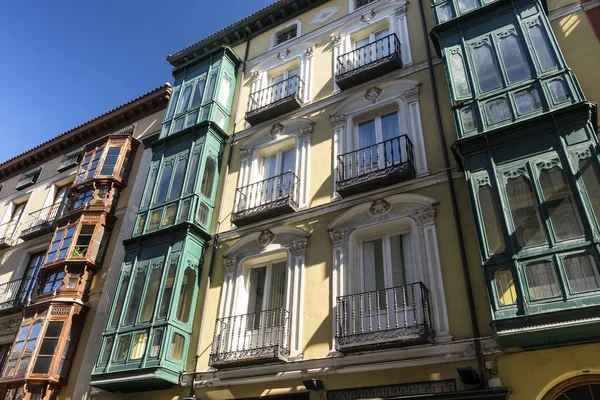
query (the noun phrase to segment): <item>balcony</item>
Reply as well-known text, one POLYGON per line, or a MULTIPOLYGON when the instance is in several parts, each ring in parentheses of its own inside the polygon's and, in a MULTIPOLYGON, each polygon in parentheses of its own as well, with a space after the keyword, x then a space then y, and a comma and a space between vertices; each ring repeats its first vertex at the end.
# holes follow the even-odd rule
POLYGON ((303 81, 297 76, 293 76, 287 79, 251 94, 249 99, 248 110, 245 117, 246 121, 251 125, 255 125, 268 120, 272 119, 301 107, 303 103, 302 99, 303 95, 304 85, 303 81))
POLYGON ((147 210, 139 212, 137 218, 133 236, 140 236, 140 235, 153 232, 185 222, 194 224, 203 227, 206 231, 209 228, 211 212, 211 208, 197 195, 190 195, 154 206, 147 210))
POLYGON ((337 297, 336 334, 336 350, 344 352, 358 351, 375 348, 398 347, 420 344, 431 343, 435 335, 431 320, 431 313, 429 299, 429 291, 423 283, 419 282, 396 287, 337 297))
POLYGON ((359 8, 367 5, 377 0, 356 0, 356 7, 354 8, 359 8))
POLYGON ((23 307, 27 304, 28 298, 35 284, 35 280, 30 278, 25 279, 18 279, 10 281, 0 285, 0 316, 7 315, 20 312, 23 307))
POLYGON ((338 156, 338 171, 337 192, 343 197, 391 185, 411 179, 415 177, 413 146, 407 135, 403 135, 382 142, 343 154, 338 156))
POLYGON ((20 235, 20 239, 27 240, 40 236, 53 231, 56 226, 59 219, 63 214, 67 208, 67 202, 61 202, 41 209, 34 212, 30 213, 30 219, 24 223, 20 235))
POLYGON ((402 67, 400 48, 400 43, 395 33, 391 34, 373 42, 355 49, 338 57, 336 77, 336 83, 341 90, 345 90, 360 84, 382 76, 402 67))
POLYGON ((18 221, 10 221, 1 225, 0 226, 0 250, 2 250, 10 247, 14 244, 16 240, 15 235, 18 225, 18 221))
POLYGON ((290 313, 282 308, 278 308, 259 312, 218 319, 217 318, 210 360, 210 366, 217 368, 234 367, 246 365, 282 361, 286 361, 289 355, 290 319, 290 313))
POLYGON ((293 172, 289 171, 284 173, 237 189, 236 194, 236 200, 231 220, 236 226, 241 226, 282 215, 294 212, 298 209, 299 187, 299 179, 293 172))

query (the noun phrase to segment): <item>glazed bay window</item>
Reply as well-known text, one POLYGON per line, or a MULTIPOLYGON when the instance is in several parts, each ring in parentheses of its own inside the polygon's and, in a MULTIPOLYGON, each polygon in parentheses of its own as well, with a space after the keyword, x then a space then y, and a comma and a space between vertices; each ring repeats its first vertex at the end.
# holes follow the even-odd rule
POLYGON ((26 373, 40 333, 43 322, 41 321, 33 321, 31 322, 26 322, 22 325, 16 338, 1 376, 3 377, 22 376, 26 373))
POLYGON ((101 262, 106 242, 105 228, 102 224, 101 217, 90 218, 88 217, 85 224, 81 220, 77 223, 58 228, 55 233, 47 253, 45 263, 46 265, 68 260, 85 260, 98 265, 101 262))
POLYGON ((152 162, 134 231, 134 236, 174 225, 184 221, 196 223, 203 226, 209 224, 213 200, 215 193, 217 174, 217 157, 213 151, 199 142, 193 146, 191 151, 185 150, 174 154, 162 156, 158 155, 156 160, 152 162))
POLYGON ((75 179, 75 184, 79 184, 90 179, 99 178, 116 178, 118 181, 124 179, 127 165, 131 148, 131 137, 118 137, 116 136, 111 138, 104 144, 84 153, 80 166, 75 179))

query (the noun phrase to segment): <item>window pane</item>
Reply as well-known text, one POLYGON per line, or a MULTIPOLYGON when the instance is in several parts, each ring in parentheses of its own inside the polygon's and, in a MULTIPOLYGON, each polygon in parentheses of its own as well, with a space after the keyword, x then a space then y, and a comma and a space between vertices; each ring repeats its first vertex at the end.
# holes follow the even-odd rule
POLYGON ((579 160, 579 171, 587 191, 588 197, 597 220, 600 220, 600 173, 596 164, 592 158, 590 157, 579 160))
POLYGON ((263 304, 264 292, 266 277, 266 266, 256 267, 250 269, 249 285, 248 294, 249 292, 248 309, 248 314, 255 313, 259 312, 263 310, 263 304))
POLYGON ((382 137, 384 141, 395 138, 400 136, 400 132, 398 116, 397 112, 395 112, 381 117, 382 131, 382 137))
POLYGON ((208 89, 207 96, 208 96, 207 100, 212 100, 214 97, 214 92, 217 76, 216 72, 211 75, 208 89))
POLYGON ((192 109, 193 108, 198 106, 201 104, 205 86, 206 82, 206 77, 202 77, 196 84, 191 104, 192 109))
POLYGON ((537 89, 529 88, 515 93, 515 101, 518 113, 521 114, 525 114, 533 112, 542 109, 542 105, 537 89))
POLYGON ((152 341, 152 345, 150 349, 150 353, 149 357, 156 358, 159 356, 160 348, 162 341, 163 332, 162 329, 159 329, 154 331, 153 339, 152 341))
POLYGON ((218 100, 223 106, 228 107, 229 105, 229 99, 231 91, 232 82, 231 78, 224 74, 223 78, 220 83, 220 88, 218 100))
POLYGON ((452 9, 450 5, 446 4, 438 8, 439 22, 441 23, 445 22, 449 20, 453 17, 452 13, 452 9))
POLYGON ((509 83, 513 83, 531 77, 531 72, 525 57, 518 37, 511 33, 510 35, 503 37, 499 40, 499 47, 505 69, 508 77, 509 83))
POLYGON ((271 283, 269 297, 269 301, 267 307, 268 309, 285 308, 286 306, 286 298, 287 268, 287 264, 286 260, 281 262, 273 263, 271 267, 271 283))
POLYGON ((533 300, 537 300, 561 296, 561 291, 558 282, 553 262, 549 261, 539 261, 526 265, 525 270, 530 296, 533 300))
POLYGON ((175 90, 172 95, 171 100, 169 106, 169 110, 167 114, 167 118, 165 119, 169 119, 173 117, 175 108, 178 101, 180 91, 179 90, 175 90))
POLYGON ((182 96, 181 101, 177 110, 177 114, 179 114, 183 112, 187 109, 187 107, 191 93, 192 87, 192 85, 187 85, 184 90, 182 96))
POLYGON ((542 29, 540 25, 534 25, 529 31, 531 39, 534 49, 534 53, 537 57, 541 67, 542 71, 545 71, 556 68, 556 63, 554 57, 553 51, 552 51, 546 35, 542 29))
POLYGON ((578 293, 599 290, 600 288, 600 275, 596 259, 587 253, 586 255, 575 255, 566 257, 563 261, 570 289, 574 293, 578 293))
POLYGON ((79 258, 84 258, 87 256, 92 237, 94 233, 95 225, 83 225, 77 238, 75 248, 74 246, 72 257, 79 258))
POLYGON ((406 279, 406 262, 405 258, 410 252, 410 235, 395 235, 390 237, 391 264, 392 286, 396 287, 404 285, 408 283, 406 279))
POLYGON ((192 159, 190 169, 188 175, 188 180, 185 193, 193 193, 195 188, 196 178, 197 180, 198 168, 199 162, 200 150, 198 150, 193 152, 192 159))
POLYGON ((498 98, 500 99, 495 99, 488 102, 486 104, 488 124, 490 125, 498 123, 504 121, 512 119, 512 114, 507 100, 503 98, 498 98))
POLYGON ((151 320, 156 302, 157 298, 158 291, 160 283, 162 268, 153 268, 151 273, 150 278, 147 289, 144 299, 142 307, 142 311, 140 319, 141 322, 147 322, 151 320))
POLYGON ((546 208, 547 208, 554 232, 558 240, 565 240, 583 236, 583 226, 569 185, 562 169, 557 166, 550 169, 543 169, 540 173, 540 183, 544 195, 546 208))
POLYGON ((508 179, 506 186, 507 197, 515 230, 515 235, 518 245, 522 248, 547 244, 547 240, 543 230, 538 208, 538 205, 529 180, 522 175, 515 178, 508 179))
POLYGON ((112 175, 118 160, 121 149, 120 147, 110 147, 107 152, 102 168, 99 175, 112 175))
POLYGON ((378 289, 385 289, 384 265, 383 264, 383 243, 382 239, 377 239, 363 242, 363 258, 364 280, 364 287, 365 291, 372 291, 378 289))
POLYGON ((61 260, 65 258, 67 254, 68 249, 71 243, 74 232, 76 228, 77 227, 69 227, 66 232, 59 250, 57 260, 61 260))
POLYGON ((477 129, 477 121, 474 109, 471 107, 467 107, 469 108, 462 109, 461 112, 462 126, 464 131, 467 132, 477 129))
POLYGON ((147 332, 141 333, 136 333, 134 337, 133 345, 131 353, 130 359, 133 360, 141 359, 145 352, 147 341, 147 332))
POLYGON ((512 273, 509 269, 500 269, 495 272, 494 277, 495 287, 496 285, 497 299, 498 303, 502 305, 510 305, 515 303, 517 298, 515 286, 512 273))
POLYGON ((158 170, 158 166, 153 166, 155 167, 151 167, 151 168, 146 189, 141 206, 143 208, 145 208, 149 206, 156 181, 157 177, 158 170))
POLYGON ((458 0, 458 5, 461 12, 462 13, 464 13, 478 7, 479 5, 477 0, 458 0))
POLYGON ((177 319, 184 323, 188 323, 190 314, 194 292, 196 274, 191 268, 187 268, 184 274, 183 279, 181 283, 178 303, 177 310, 177 319))
POLYGON ((156 197, 154 203, 155 204, 163 203, 166 199, 167 193, 171 179, 171 177, 173 170, 173 160, 171 160, 164 164, 159 184, 156 197))
POLYGON ((280 173, 284 173, 290 171, 294 171, 295 169, 295 161, 296 151, 297 150, 293 149, 288 151, 282 152, 281 157, 281 166, 280 173))
POLYGON ((498 209, 490 186, 486 185, 478 187, 479 204, 483 221, 484 229, 487 241, 487 247, 490 254, 497 254, 503 252, 505 247, 500 221, 498 215, 498 209))
POLYGON ((554 103, 560 103, 569 100, 569 94, 565 84, 561 79, 557 79, 551 82, 550 82, 548 86, 554 103))
POLYGON ((213 157, 209 156, 206 160, 203 177, 201 184, 201 193, 206 197, 210 199, 212 196, 214 181, 216 169, 216 162, 213 157))
POLYGON ((358 147, 359 149, 367 147, 375 144, 376 142, 375 127, 375 123, 374 119, 369 121, 365 122, 358 125, 358 138, 359 142, 358 147))
POLYGON ((108 337, 105 342, 101 360, 101 363, 104 364, 108 363, 109 357, 110 359, 110 354, 112 350, 114 339, 114 337, 108 337))
POLYGON ((122 311, 125 300, 125 298, 127 291, 129 280, 128 276, 123 279, 118 294, 117 299, 114 310, 110 325, 111 328, 115 328, 118 324, 122 311))
POLYGON ((486 92, 492 90, 501 86, 502 84, 498 67, 496 63, 496 58, 492 49, 489 45, 485 44, 473 49, 473 59, 477 78, 481 92, 486 92))
POLYGON ((147 265, 138 267, 135 273, 134 281, 126 310, 126 313, 124 319, 124 325, 131 325, 136 319, 141 299, 141 297, 145 282, 147 265))
POLYGON ((470 92, 462 57, 459 53, 455 53, 450 56, 450 65, 453 81, 453 85, 456 92, 456 97, 461 98, 465 97, 470 96, 470 92))
POLYGON ((170 199, 178 198, 180 196, 183 185, 183 181, 184 181, 187 164, 187 157, 178 160, 173 181, 172 187, 169 196, 170 199))
POLYGON ((158 317, 164 319, 167 315, 170 304, 177 267, 178 261, 178 257, 171 258, 168 274, 165 283, 165 287, 163 291, 162 298, 159 310, 158 317))
POLYGON ((174 332, 172 338, 169 350, 169 357, 174 361, 180 361, 183 357, 184 350, 185 340, 183 336, 179 334, 174 332))
POLYGON ((131 339, 131 335, 126 335, 124 336, 120 336, 117 340, 114 357, 114 361, 123 361, 126 359, 129 352, 130 343, 131 339))

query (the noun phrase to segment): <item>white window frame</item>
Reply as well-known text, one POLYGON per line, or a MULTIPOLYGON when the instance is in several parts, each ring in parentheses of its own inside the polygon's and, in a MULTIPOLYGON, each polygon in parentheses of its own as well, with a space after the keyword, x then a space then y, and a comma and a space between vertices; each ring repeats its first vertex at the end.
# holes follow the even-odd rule
POLYGON ((288 23, 277 29, 271 34, 270 41, 270 45, 269 49, 275 48, 291 42, 295 40, 301 36, 301 20, 295 20, 288 23), (296 37, 281 43, 277 44, 277 34, 287 30, 294 25, 296 26, 296 37))

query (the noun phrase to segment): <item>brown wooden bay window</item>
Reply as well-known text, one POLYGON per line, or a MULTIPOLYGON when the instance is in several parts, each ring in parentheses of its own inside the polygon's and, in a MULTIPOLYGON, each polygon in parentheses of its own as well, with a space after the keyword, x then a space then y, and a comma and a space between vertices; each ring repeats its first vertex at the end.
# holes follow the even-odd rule
POLYGON ((104 143, 84 153, 80 166, 75 179, 75 184, 79 184, 88 180, 96 178, 101 179, 116 179, 120 181, 125 178, 125 173, 132 149, 132 139, 128 136, 111 137, 104 143))

